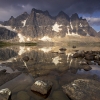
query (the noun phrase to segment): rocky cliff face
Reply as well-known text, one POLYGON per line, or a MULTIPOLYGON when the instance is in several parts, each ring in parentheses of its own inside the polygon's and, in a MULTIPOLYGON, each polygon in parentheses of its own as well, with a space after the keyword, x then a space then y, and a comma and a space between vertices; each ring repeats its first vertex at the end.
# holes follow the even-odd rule
POLYGON ((17 36, 17 33, 14 32, 7 29, 3 27, 0 27, 0 40, 7 40, 12 39, 17 36))
POLYGON ((44 37, 49 40, 50 38, 55 37, 64 37, 68 35, 75 36, 97 36, 97 32, 91 27, 90 26, 87 21, 86 19, 79 18, 78 14, 76 13, 74 14, 70 17, 65 13, 62 11, 56 16, 54 17, 51 16, 48 11, 44 11, 33 9, 32 10, 30 14, 27 14, 26 12, 16 18, 15 18, 12 16, 9 20, 4 22, 3 25, 6 26, 11 26, 13 30, 17 32, 18 34, 18 36, 20 40, 21 43, 21 41, 24 42, 25 40, 29 41, 34 38, 36 38, 40 39, 44 37))
POLYGON ((15 18, 12 16, 11 17, 9 20, 4 22, 3 25, 6 26, 12 26, 12 28, 16 27, 17 28, 22 27, 25 22, 25 21, 29 15, 27 14, 29 13, 25 12, 21 15, 19 15, 19 16, 15 18))

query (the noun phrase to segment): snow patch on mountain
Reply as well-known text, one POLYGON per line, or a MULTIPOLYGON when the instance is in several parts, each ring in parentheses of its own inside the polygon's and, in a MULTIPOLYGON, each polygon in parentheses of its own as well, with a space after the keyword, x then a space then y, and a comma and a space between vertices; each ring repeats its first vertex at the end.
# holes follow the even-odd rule
POLYGON ((26 24, 26 21, 28 20, 23 20, 21 23, 23 24, 23 28, 26 24))
POLYGON ((66 33, 66 36, 69 36, 67 35, 72 36, 81 36, 79 34, 72 32, 69 31, 69 27, 68 29, 67 27, 68 33, 66 33))
POLYGON ((20 42, 25 42, 25 36, 21 35, 23 34, 18 33, 19 41, 20 42))
POLYGON ((20 42, 28 42, 32 40, 28 37, 23 36, 22 34, 18 33, 19 41, 20 42))
POLYGON ((27 38, 27 41, 31 41, 30 38, 27 38))
POLYGON ((0 28, 1 27, 5 28, 11 31, 15 31, 14 30, 11 26, 5 26, 0 24, 0 28))
POLYGON ((68 34, 68 33, 65 35, 74 36, 81 36, 78 34, 73 32, 71 33, 68 34))
POLYGON ((84 26, 80 23, 79 26, 82 27, 84 26))
POLYGON ((47 41, 52 41, 52 39, 50 37, 46 36, 43 37, 38 40, 47 41))
POLYGON ((52 26, 52 30, 56 32, 60 32, 62 29, 63 28, 59 28, 63 25, 59 25, 57 22, 52 26))
POLYGON ((87 35, 85 36, 90 36, 87 32, 87 35))
POLYGON ((16 31, 16 27, 12 30, 15 31, 16 31))
POLYGON ((72 30, 73 30, 73 26, 70 20, 70 25, 72 30))

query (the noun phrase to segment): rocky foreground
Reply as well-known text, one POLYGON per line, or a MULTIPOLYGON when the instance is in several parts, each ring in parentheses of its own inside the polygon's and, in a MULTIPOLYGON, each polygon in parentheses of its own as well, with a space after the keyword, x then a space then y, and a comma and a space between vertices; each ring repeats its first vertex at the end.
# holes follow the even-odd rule
MULTIPOLYGON (((11 90, 8 88, 4 88, 0 90, 0 100, 31 100, 41 100, 41 98, 48 100, 79 100, 85 100, 83 99, 90 100, 100 100, 100 94, 99 96, 100 90, 100 82, 97 76, 95 75, 91 76, 87 75, 79 75, 73 74, 69 72, 65 74, 60 75, 62 76, 60 77, 59 78, 59 84, 56 80, 56 78, 53 74, 48 76, 43 76, 36 78, 35 79, 32 85, 31 83, 30 86, 29 85, 27 89, 25 83, 21 85, 22 84, 20 84, 12 90, 11 90), (14 94, 15 92, 13 91, 20 91, 17 94, 17 98, 14 94), (31 95, 34 99, 30 99, 31 95), (25 91, 23 90, 24 88, 25 90, 25 91), (13 99, 10 98, 14 97, 13 98, 13 99)), ((8 78, 10 77, 8 76, 7 76, 8 78)), ((57 74, 56 72, 55 74, 57 74)), ((12 75, 13 77, 13 74, 12 75)))
MULTIPOLYGON (((13 97, 15 99, 11 99, 14 100, 41 100, 40 96, 41 97, 47 100, 100 100, 100 94, 99 96, 100 90, 100 80, 98 76, 96 75, 94 75, 76 74, 77 71, 73 68, 72 68, 68 70, 68 71, 60 73, 61 72, 51 71, 49 72, 50 74, 39 76, 35 77, 33 83, 27 88, 29 89, 28 91, 26 87, 23 87, 25 83, 21 86, 19 88, 15 86, 13 90, 13 91, 7 88, 2 88, 0 91, 0 100, 9 100, 13 97), (17 91, 17 98, 16 96, 14 97, 13 95, 14 91, 17 91), (33 97, 35 99, 33 99, 29 97, 33 97), (37 97, 34 95, 38 95, 38 97, 37 97), (25 90, 25 91, 23 90, 24 88, 25 90), (12 91, 12 95, 11 94, 12 91)), ((81 58, 81 60, 79 63, 81 67, 77 68, 80 69, 84 69, 85 71, 89 71, 92 69, 90 65, 94 65, 96 64, 100 65, 100 51, 80 51, 76 50, 72 57, 72 58, 77 59, 77 58, 81 58)), ((6 70, 2 70, 1 72, 0 70, 0 86, 9 81, 13 79, 22 73, 19 72, 10 74, 5 72, 7 71, 6 70)), ((26 56, 22 58, 24 62, 25 61, 27 62, 31 59, 27 56, 26 56)), ((61 48, 60 51, 64 51, 66 50, 65 48, 61 48)), ((28 71, 27 69, 26 71, 28 71)))

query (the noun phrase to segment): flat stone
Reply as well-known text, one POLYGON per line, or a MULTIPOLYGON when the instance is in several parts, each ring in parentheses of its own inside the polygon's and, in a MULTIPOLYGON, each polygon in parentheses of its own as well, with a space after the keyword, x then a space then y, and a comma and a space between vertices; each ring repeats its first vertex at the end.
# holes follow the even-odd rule
POLYGON ((51 83, 53 82, 48 81, 39 80, 35 81, 31 88, 32 91, 40 92, 39 93, 44 95, 47 94, 48 94, 48 93, 51 89, 53 84, 51 83))
POLYGON ((72 82, 63 86, 62 85, 63 90, 71 100, 100 100, 100 82, 94 80, 88 79, 78 79, 76 80, 75 80, 72 82))

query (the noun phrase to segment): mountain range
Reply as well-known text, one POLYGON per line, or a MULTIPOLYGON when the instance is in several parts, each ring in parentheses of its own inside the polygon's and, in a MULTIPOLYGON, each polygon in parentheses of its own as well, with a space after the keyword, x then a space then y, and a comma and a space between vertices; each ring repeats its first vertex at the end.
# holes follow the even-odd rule
POLYGON ((81 17, 79 17, 77 13, 74 14, 70 17, 65 13, 63 11, 59 12, 57 16, 51 16, 48 11, 43 11, 32 8, 31 13, 29 14, 26 12, 25 12, 17 17, 15 19, 12 15, 11 17, 8 21, 0 22, 0 40, 4 40, 15 41, 21 42, 34 41, 36 38, 36 40, 51 41, 52 38, 57 37, 64 38, 62 37, 71 36, 85 36, 97 37, 99 36, 97 32, 90 26, 86 19, 84 19, 81 17))

